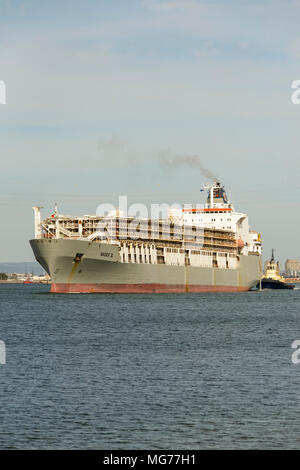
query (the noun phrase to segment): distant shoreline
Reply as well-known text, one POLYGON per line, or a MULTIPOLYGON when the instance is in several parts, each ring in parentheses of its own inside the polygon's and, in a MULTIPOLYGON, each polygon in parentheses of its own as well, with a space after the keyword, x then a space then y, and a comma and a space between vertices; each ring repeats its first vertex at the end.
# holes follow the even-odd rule
POLYGON ((12 280, 0 280, 0 283, 3 284, 22 284, 23 282, 24 281, 12 280))
MULTIPOLYGON (((24 281, 16 280, 0 280, 0 284, 24 284, 24 281)), ((35 281, 31 281, 30 284, 43 284, 47 285, 52 283, 51 282, 41 281, 43 282, 35 281)), ((26 285, 26 282, 25 283, 26 285)))

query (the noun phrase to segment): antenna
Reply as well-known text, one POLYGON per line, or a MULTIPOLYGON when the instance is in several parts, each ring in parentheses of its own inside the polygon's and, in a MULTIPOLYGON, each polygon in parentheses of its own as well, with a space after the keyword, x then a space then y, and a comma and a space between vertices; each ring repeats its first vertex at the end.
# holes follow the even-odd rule
POLYGON ((274 248, 272 248, 272 252, 271 261, 274 261, 274 250, 275 252, 274 248))

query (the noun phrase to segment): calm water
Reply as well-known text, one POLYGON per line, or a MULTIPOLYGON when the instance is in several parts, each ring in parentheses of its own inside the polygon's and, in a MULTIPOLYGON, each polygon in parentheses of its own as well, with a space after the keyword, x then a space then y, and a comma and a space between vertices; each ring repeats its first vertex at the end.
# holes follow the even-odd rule
POLYGON ((6 342, 6 365, 0 365, 1 388, 0 409, 0 449, 144 449, 275 448, 300 448, 300 366, 291 363, 292 341, 300 338, 300 290, 252 292, 239 294, 97 295, 54 295, 48 293, 49 286, 19 285, 0 285, 0 339, 6 342))

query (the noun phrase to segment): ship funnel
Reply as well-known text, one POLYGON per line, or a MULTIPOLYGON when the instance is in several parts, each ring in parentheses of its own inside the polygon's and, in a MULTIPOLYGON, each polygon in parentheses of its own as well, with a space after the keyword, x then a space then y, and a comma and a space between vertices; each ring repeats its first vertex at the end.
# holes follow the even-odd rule
POLYGON ((221 185, 220 181, 216 180, 213 184, 206 186, 203 188, 208 190, 207 201, 207 207, 212 208, 219 207, 231 207, 226 194, 224 186, 221 185))

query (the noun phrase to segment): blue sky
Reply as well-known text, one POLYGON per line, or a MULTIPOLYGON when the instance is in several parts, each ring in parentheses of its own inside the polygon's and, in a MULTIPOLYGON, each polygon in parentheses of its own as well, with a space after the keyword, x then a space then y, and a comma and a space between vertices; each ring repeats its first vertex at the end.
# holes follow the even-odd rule
POLYGON ((298 238, 300 225, 298 218, 299 195, 300 107, 291 103, 291 82, 300 78, 300 1, 247 1, 158 0, 54 1, 50 2, 0 0, 0 77, 7 85, 7 105, 0 105, 0 147, 1 169, 0 208, 4 227, 0 234, 0 261, 31 261, 32 255, 28 243, 33 234, 32 205, 42 204, 45 216, 57 201, 63 213, 83 214, 93 213, 100 202, 116 202, 118 194, 127 194, 131 202, 199 202, 199 189, 206 180, 192 168, 182 167, 167 172, 162 168, 158 156, 161 151, 177 154, 199 155, 203 164, 222 179, 236 208, 249 213, 251 227, 262 233, 266 256, 274 245, 281 260, 300 257, 298 238))

